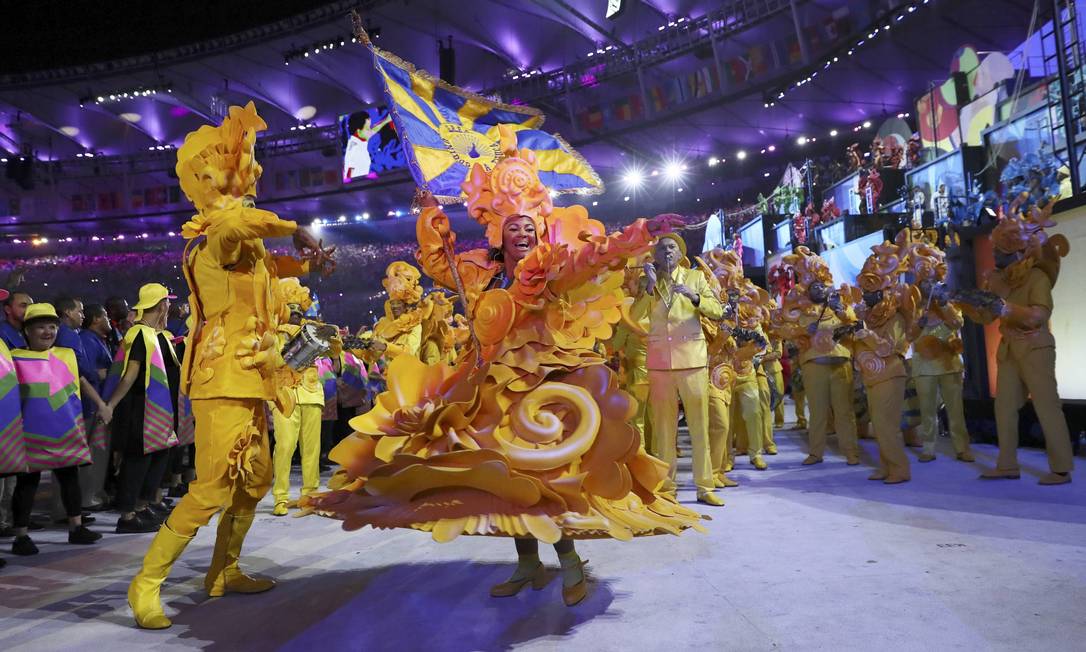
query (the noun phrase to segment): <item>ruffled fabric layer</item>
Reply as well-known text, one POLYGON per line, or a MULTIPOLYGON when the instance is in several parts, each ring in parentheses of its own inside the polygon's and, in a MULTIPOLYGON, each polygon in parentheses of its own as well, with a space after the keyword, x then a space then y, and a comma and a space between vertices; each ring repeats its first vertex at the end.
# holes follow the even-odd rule
POLYGON ((330 458, 343 466, 330 483, 332 492, 304 499, 303 506, 319 513, 343 519, 345 528, 411 528, 430 532, 436 541, 449 541, 460 535, 534 537, 550 544, 562 538, 612 538, 623 540, 699 527, 701 515, 656 492, 667 476, 667 466, 643 452, 638 434, 630 424, 636 408, 632 397, 618 387, 612 371, 601 364, 587 364, 586 356, 531 348, 504 352, 502 360, 480 368, 428 366, 409 356, 398 357, 389 365, 389 390, 379 396, 374 409, 350 422, 357 432, 334 449, 330 458))

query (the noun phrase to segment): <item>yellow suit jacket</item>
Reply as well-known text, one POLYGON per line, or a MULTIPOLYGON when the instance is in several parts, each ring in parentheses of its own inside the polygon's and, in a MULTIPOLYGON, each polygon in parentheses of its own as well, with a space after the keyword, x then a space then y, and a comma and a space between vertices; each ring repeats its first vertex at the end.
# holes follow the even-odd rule
POLYGON ((710 319, 721 319, 723 310, 701 271, 677 266, 672 274, 670 286, 684 284, 700 297, 698 305, 665 287, 665 279, 660 279, 652 295, 642 291, 631 309, 631 316, 647 334, 647 369, 652 370, 679 370, 706 367, 708 362, 707 345, 699 316, 703 315, 710 319))
POLYGON ((272 291, 275 277, 300 275, 308 272, 308 266, 292 258, 271 256, 265 248, 261 238, 290 237, 297 229, 295 222, 281 220, 273 213, 259 209, 234 207, 211 213, 205 240, 192 246, 185 261, 187 277, 191 287, 190 304, 198 327, 191 337, 183 361, 181 391, 193 399, 234 398, 274 399, 275 393, 274 368, 281 363, 275 333, 279 320, 279 307, 272 291))

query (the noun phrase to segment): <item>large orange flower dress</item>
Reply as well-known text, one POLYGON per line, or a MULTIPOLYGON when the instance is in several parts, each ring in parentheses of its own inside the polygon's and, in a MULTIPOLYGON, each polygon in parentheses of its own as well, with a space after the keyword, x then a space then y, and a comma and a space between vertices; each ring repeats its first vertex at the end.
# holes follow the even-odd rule
MULTIPOLYGON (((500 247, 502 222, 512 215, 526 215, 536 223, 539 244, 517 267, 514 279, 502 279, 504 265, 489 259, 484 249, 454 255, 455 271, 465 292, 479 349, 468 345, 454 365, 425 365, 415 357, 399 356, 388 365, 388 390, 378 396, 373 410, 350 421, 356 432, 338 445, 329 456, 342 467, 330 483, 333 491, 306 501, 313 510, 343 519, 345 529, 406 527, 431 532, 435 541, 449 541, 462 534, 535 538, 551 544, 562 538, 620 538, 696 529, 701 516, 656 491, 668 474, 666 465, 646 453, 632 424, 637 402, 621 388, 595 346, 612 337, 612 328, 621 317, 624 299, 622 268, 627 258, 647 251, 658 228, 667 228, 667 222, 640 220, 610 237, 582 206, 553 207, 547 188, 540 183, 532 153, 505 146, 505 156, 490 173, 477 165, 463 185, 470 214, 485 226, 490 243, 500 247)), ((423 209, 417 221, 418 263, 436 284, 454 290, 458 283, 445 251, 456 242, 445 215, 434 207, 423 209)))

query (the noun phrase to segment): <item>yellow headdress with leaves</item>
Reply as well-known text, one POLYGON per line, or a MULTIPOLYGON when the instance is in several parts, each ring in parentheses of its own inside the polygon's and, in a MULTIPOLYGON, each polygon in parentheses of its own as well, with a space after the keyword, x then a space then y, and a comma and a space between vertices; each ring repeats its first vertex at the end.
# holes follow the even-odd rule
POLYGON ((218 126, 205 125, 187 135, 183 145, 178 149, 176 171, 182 191, 200 213, 183 226, 182 233, 188 239, 196 237, 206 228, 206 212, 224 205, 224 199, 239 199, 246 196, 255 196, 257 182, 263 170, 255 159, 256 133, 267 129, 267 124, 257 114, 254 103, 250 102, 244 107, 232 106, 222 124, 218 126))
POLYGON ((414 304, 419 302, 422 296, 422 289, 419 283, 421 275, 417 268, 403 261, 395 261, 387 266, 385 276, 381 283, 388 294, 390 300, 399 300, 409 304, 414 304))
POLYGON ((309 289, 301 285, 300 281, 295 277, 285 277, 279 279, 278 288, 278 296, 281 304, 291 306, 297 306, 303 314, 312 306, 312 301, 309 289))
POLYGON ((885 289, 896 283, 905 268, 905 261, 901 248, 897 245, 887 241, 879 245, 871 246, 872 253, 866 260, 857 279, 857 283, 864 291, 871 292, 885 289))

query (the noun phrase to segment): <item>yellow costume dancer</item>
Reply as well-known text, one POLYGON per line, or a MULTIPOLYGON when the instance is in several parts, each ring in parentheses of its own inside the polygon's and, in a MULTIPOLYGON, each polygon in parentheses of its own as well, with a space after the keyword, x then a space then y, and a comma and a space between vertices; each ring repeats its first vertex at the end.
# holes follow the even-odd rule
POLYGON ((805 392, 800 361, 799 348, 790 343, 786 344, 788 348, 791 375, 789 382, 792 398, 794 402, 794 407, 797 429, 807 429, 807 424, 805 392))
POLYGON ((901 427, 907 373, 903 359, 909 347, 907 331, 915 320, 920 297, 919 290, 911 285, 900 282, 900 277, 906 266, 900 246, 887 242, 874 246, 857 279, 863 298, 861 310, 862 327, 855 333, 853 342, 856 363, 866 390, 869 412, 873 433, 878 442, 880 461, 879 470, 868 478, 890 484, 906 482, 912 477, 905 450, 901 427))
POLYGON ((810 451, 803 465, 819 464, 823 459, 829 423, 829 412, 832 408, 839 443, 849 465, 859 464, 859 457, 853 401, 851 352, 841 341, 856 320, 852 309, 842 303, 840 293, 833 290, 833 277, 825 261, 802 245, 784 258, 785 264, 791 265, 796 273, 797 283, 786 295, 781 309, 778 328, 782 335, 797 344, 810 417, 808 432, 810 451))
POLYGON ((158 629, 171 626, 159 601, 159 589, 173 564, 200 527, 221 511, 216 544, 204 585, 211 597, 230 592, 252 593, 271 589, 275 582, 246 576, 236 563, 257 504, 270 487, 272 476, 263 403, 276 397, 286 412, 290 396, 284 391, 277 396, 273 372, 281 360, 274 334, 282 316, 273 291, 276 276, 308 273, 308 265, 291 258, 269 255, 261 238, 293 236, 299 250, 309 250, 311 261, 323 266, 326 253, 306 231, 252 205, 261 168, 254 159, 255 135, 267 127, 250 102, 244 109, 232 106, 221 127, 204 126, 189 135, 178 152, 177 174, 183 191, 199 212, 182 229, 189 242, 184 261, 195 327, 184 355, 181 392, 190 396, 195 419, 196 477, 155 538, 128 590, 128 600, 140 627, 158 629))
POLYGON ((1051 201, 1046 211, 1036 209, 1028 215, 1007 217, 998 224, 991 235, 996 252, 996 270, 985 279, 988 293, 976 298, 966 297, 961 306, 969 317, 985 324, 999 318, 1002 338, 997 354, 997 389, 995 407, 999 452, 996 468, 981 474, 985 479, 1004 478, 1017 479, 1020 475, 1017 459, 1018 431, 1018 412, 1029 394, 1045 436, 1050 472, 1039 480, 1042 485, 1070 483, 1073 462, 1069 431, 1059 398, 1055 375, 1055 341, 1048 323, 1054 306, 1051 293, 1059 273, 1059 259, 1069 252, 1069 243, 1062 234, 1047 238, 1043 228, 1055 224, 1048 219, 1051 208, 1051 201))
MULTIPOLYGON (((303 484, 301 490, 302 497, 318 490, 320 479, 319 474, 321 419, 325 398, 316 367, 312 365, 295 374, 284 366, 277 376, 290 393, 294 407, 288 414, 274 405, 271 406, 275 436, 273 459, 274 477, 272 491, 275 503, 272 513, 280 517, 288 513, 291 465, 294 454, 300 445, 303 484)), ((296 278, 281 278, 278 283, 279 301, 287 306, 290 315, 289 323, 279 324, 277 349, 281 351, 291 339, 300 332, 303 316, 312 304, 309 290, 301 285, 296 278)))
POLYGON ((711 461, 708 433, 708 389, 709 384, 707 348, 700 318, 719 319, 723 311, 702 273, 679 264, 686 257, 686 245, 676 233, 660 237, 655 246, 654 264, 644 266, 645 274, 639 288, 639 295, 630 311, 631 317, 647 335, 647 364, 649 384, 649 411, 652 423, 653 449, 669 466, 669 480, 665 485, 665 491, 674 492, 677 469, 676 447, 679 403, 681 399, 692 445, 693 475, 699 501, 718 507, 724 503, 714 492, 715 483, 711 461))
POLYGON ((381 394, 374 409, 350 422, 357 432, 340 443, 329 456, 344 467, 331 481, 338 490, 305 500, 316 510, 345 519, 346 529, 405 527, 431 532, 437 542, 449 541, 462 534, 516 537, 520 562, 510 580, 491 589, 494 596, 511 596, 530 583, 538 589, 546 582, 536 548, 538 539, 557 546, 563 570, 563 599, 573 605, 585 596, 583 565, 573 548, 573 539, 607 537, 626 539, 698 526, 699 515, 654 491, 667 477, 667 466, 644 453, 630 421, 636 406, 593 347, 610 338, 623 306, 622 273, 611 271, 627 257, 646 252, 656 231, 670 229, 672 218, 637 222, 609 238, 582 206, 553 207, 548 190, 539 180, 534 153, 516 149, 514 134, 502 126, 502 157, 490 172, 476 164, 463 185, 470 215, 483 224, 492 248, 455 253, 455 235, 433 197, 424 196, 417 223, 418 263, 439 287, 463 289, 477 344, 466 349, 455 367, 424 364, 407 354, 391 360, 387 375, 389 390, 381 394))
POLYGON ((941 288, 947 273, 945 253, 935 245, 925 242, 916 242, 909 245, 907 255, 909 269, 921 294, 923 306, 921 315, 910 330, 909 338, 913 343, 913 354, 910 364, 917 391, 920 413, 920 433, 924 448, 918 458, 921 463, 935 460, 935 447, 939 429, 938 414, 940 399, 946 408, 951 439, 958 459, 967 462, 974 461, 964 415, 962 345, 960 330, 964 322, 960 310, 950 303, 941 288))
POLYGON ((389 297, 385 304, 385 314, 374 327, 375 338, 387 346, 386 355, 390 360, 401 354, 419 357, 422 345, 423 323, 428 315, 424 307, 419 305, 422 295, 422 289, 419 282, 421 276, 418 269, 404 261, 395 261, 386 267, 386 275, 382 283, 389 297))

